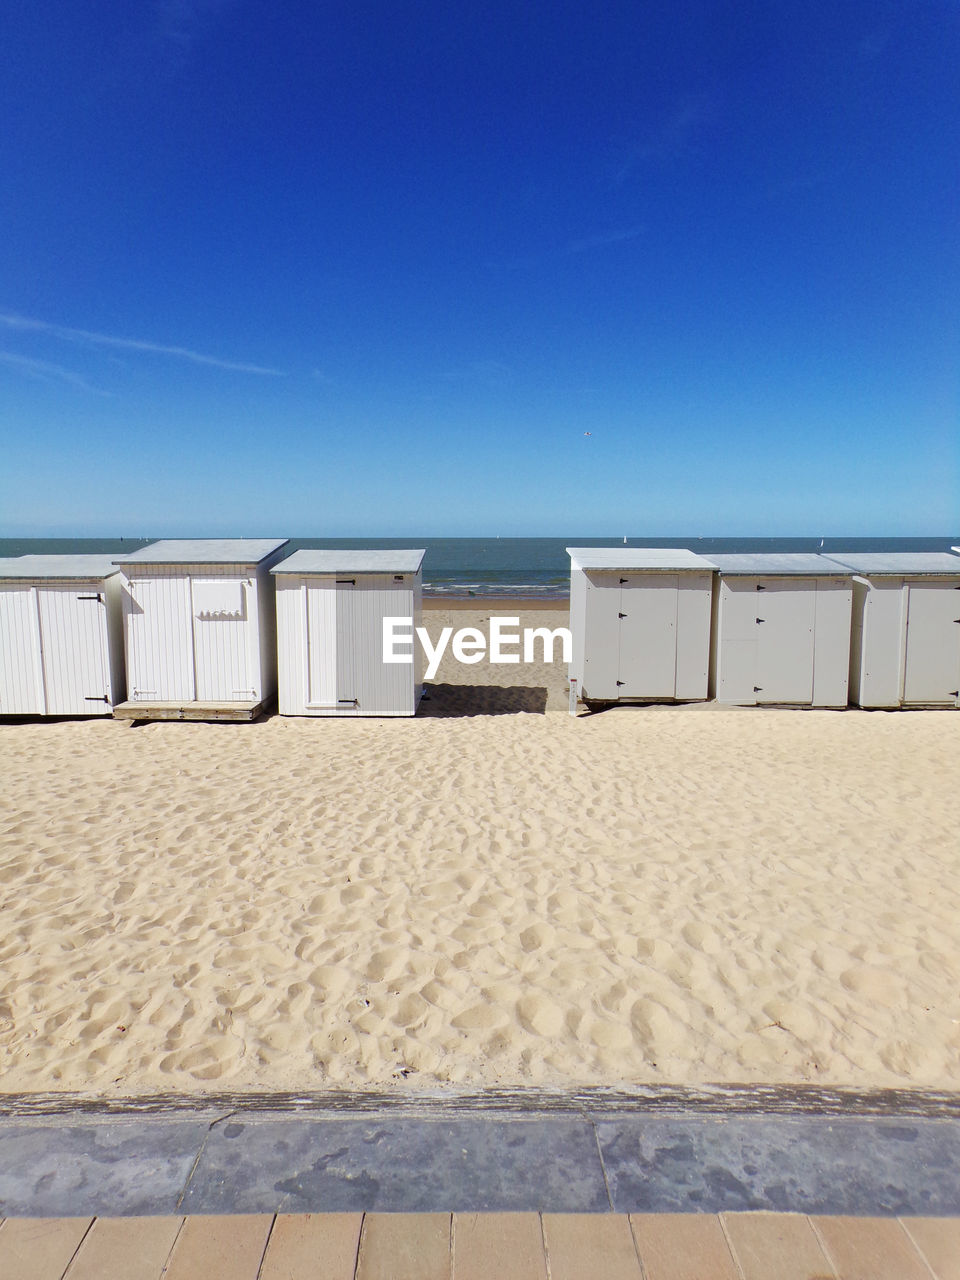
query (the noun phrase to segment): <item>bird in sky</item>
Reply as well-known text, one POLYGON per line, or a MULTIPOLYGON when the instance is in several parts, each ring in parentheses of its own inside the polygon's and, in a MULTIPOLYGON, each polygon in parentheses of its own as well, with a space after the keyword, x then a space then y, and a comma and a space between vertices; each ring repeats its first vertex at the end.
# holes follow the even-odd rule
POLYGON ((585 437, 593 435, 592 434, 592 433, 588 431, 585 431, 584 434, 585 437))

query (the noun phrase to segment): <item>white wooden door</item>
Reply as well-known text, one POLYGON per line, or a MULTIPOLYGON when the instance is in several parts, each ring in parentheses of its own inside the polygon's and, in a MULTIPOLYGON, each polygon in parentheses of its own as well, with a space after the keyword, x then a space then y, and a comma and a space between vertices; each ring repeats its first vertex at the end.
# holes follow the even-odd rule
POLYGON ((334 579, 305 579, 304 586, 306 629, 306 704, 309 709, 335 708, 337 704, 337 591, 334 579))
POLYGON ((938 583, 918 583, 908 584, 907 625, 903 701, 909 703, 953 705, 957 702, 960 680, 960 591, 938 583))
POLYGON ((0 586, 0 715, 29 715, 44 714, 45 706, 41 662, 40 634, 35 592, 34 587, 12 586, 0 586))
POLYGON ((75 715, 108 714, 111 710, 106 634, 106 598, 104 587, 91 584, 86 586, 46 586, 38 588, 38 604, 41 628, 44 681, 48 715, 75 715))
POLYGON ((738 705, 754 705, 757 700, 757 677, 758 632, 762 628, 755 622, 758 615, 757 601, 764 594, 757 589, 762 585, 757 578, 732 575, 721 579, 719 585, 719 610, 717 682, 716 693, 718 701, 738 705))
POLYGON ((619 573, 587 573, 584 595, 584 647, 582 692, 589 698, 599 700, 614 700, 619 697, 619 630, 620 594, 619 573))
POLYGON ((249 642, 248 613, 249 584, 240 578, 223 576, 206 578, 192 577, 191 582, 195 665, 196 669, 196 700, 202 702, 256 701, 260 694, 250 671, 251 659, 249 642))
POLYGON ((757 661, 756 671, 757 703, 811 704, 813 699, 814 653, 814 635, 816 612, 816 579, 793 578, 766 579, 756 593, 757 661))
POLYGON ((187 577, 158 576, 131 580, 124 594, 128 698, 133 701, 165 701, 186 702, 194 700, 194 670, 190 583, 187 577))
POLYGON ((618 696, 624 698, 674 698, 676 690, 677 623, 679 579, 677 575, 623 573, 620 577, 618 696))

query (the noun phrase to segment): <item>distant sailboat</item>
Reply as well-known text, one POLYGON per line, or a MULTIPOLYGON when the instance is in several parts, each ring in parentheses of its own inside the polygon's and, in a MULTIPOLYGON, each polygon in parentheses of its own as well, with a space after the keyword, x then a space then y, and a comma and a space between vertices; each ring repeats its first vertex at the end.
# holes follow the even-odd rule
POLYGON ((628 540, 626 534, 623 539, 623 544, 626 545, 628 540))

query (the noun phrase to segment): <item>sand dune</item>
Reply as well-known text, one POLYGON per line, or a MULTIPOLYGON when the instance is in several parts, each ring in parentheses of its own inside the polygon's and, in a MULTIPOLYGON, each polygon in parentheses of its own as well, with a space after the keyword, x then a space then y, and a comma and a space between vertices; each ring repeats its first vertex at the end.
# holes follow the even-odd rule
POLYGON ((960 1082, 960 848, 956 812, 959 716, 941 714, 742 710, 707 706, 617 710, 575 721, 559 713, 471 714, 525 704, 528 688, 565 707, 565 671, 518 668, 512 694, 487 692, 504 669, 440 671, 436 696, 415 721, 304 721, 274 717, 252 725, 57 723, 0 724, 0 1067, 4 1091, 66 1089, 98 1092, 387 1086, 749 1081, 957 1087, 960 1082))

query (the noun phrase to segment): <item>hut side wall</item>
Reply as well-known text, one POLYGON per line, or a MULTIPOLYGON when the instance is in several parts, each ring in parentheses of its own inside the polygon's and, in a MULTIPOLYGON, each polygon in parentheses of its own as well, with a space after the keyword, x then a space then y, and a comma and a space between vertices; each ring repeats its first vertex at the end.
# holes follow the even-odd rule
POLYGON ((119 617, 119 574, 108 579, 27 581, 0 585, 0 713, 48 716, 107 716, 124 694, 122 639, 119 617))
POLYGON ((336 642, 336 696, 345 699, 356 699, 355 705, 309 706, 308 669, 307 592, 310 584, 333 583, 329 576, 277 574, 278 701, 281 714, 348 717, 414 715, 418 700, 416 643, 413 664, 386 664, 382 663, 383 617, 412 617, 414 628, 422 623, 411 574, 405 584, 394 584, 393 575, 356 574, 354 588, 337 592, 335 612, 336 642))
POLYGON ((757 611, 765 606, 769 612, 775 597, 762 593, 774 591, 778 583, 791 583, 791 591, 809 593, 801 608, 798 594, 796 611, 813 617, 813 637, 804 657, 798 642, 796 654, 788 655, 788 661, 810 661, 810 698, 796 705, 839 707, 847 706, 851 633, 852 588, 849 578, 790 579, 773 575, 720 575, 714 642, 715 687, 717 700, 737 705, 756 705, 758 701, 776 703, 778 697, 764 698, 762 686, 769 683, 761 673, 761 665, 775 661, 778 650, 769 649, 774 633, 765 633, 762 646, 757 629, 757 611))
MULTIPOLYGON (((263 598, 256 566, 194 563, 178 565, 131 565, 124 576, 124 626, 129 699, 148 701, 256 701, 265 697, 263 676, 265 665, 269 677, 273 665, 262 657, 260 639, 265 624, 261 616, 263 598), (194 587, 197 580, 221 579, 241 584, 245 603, 243 619, 227 622, 198 620, 194 603, 194 587), (224 685, 213 697, 199 685, 213 678, 222 669, 224 685)), ((268 586, 268 605, 273 593, 268 586)))

